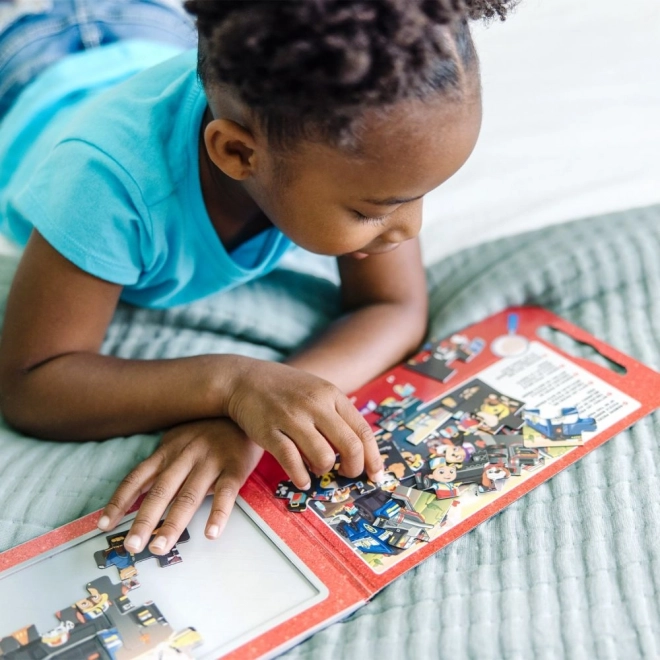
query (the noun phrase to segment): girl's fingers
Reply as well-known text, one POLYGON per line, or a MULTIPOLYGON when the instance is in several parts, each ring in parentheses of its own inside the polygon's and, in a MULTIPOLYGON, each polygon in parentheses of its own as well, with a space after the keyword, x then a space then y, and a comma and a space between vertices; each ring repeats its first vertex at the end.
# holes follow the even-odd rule
MULTIPOLYGON (((384 477, 384 468, 383 463, 375 436, 369 424, 355 407, 345 397, 339 399, 336 405, 337 412, 345 422, 352 430, 362 446, 363 467, 372 482, 377 483, 382 481, 384 477)), ((357 476, 352 473, 342 470, 348 476, 357 476)), ((345 466, 342 461, 342 468, 345 466)))
POLYGON ((174 497, 189 473, 189 468, 185 466, 174 465, 161 473, 145 496, 137 515, 124 542, 125 548, 133 553, 141 552, 145 547, 168 505, 174 497))
POLYGON ((179 538, 206 496, 218 475, 218 467, 207 463, 192 471, 174 498, 170 509, 164 521, 158 528, 154 539, 149 544, 149 549, 155 554, 159 555, 168 553, 179 538))
POLYGON ((242 486, 242 480, 228 473, 224 473, 218 479, 214 491, 214 495, 211 512, 208 519, 205 531, 205 535, 210 539, 216 539, 222 532, 227 522, 241 486, 242 486))
POLYGON ((330 444, 322 431, 318 428, 310 425, 308 428, 298 430, 295 437, 291 434, 295 441, 310 471, 317 475, 322 475, 332 470, 336 462, 336 452, 330 444))
POLYGON ((138 498, 153 481, 158 472, 160 465, 160 459, 155 455, 144 461, 131 471, 122 481, 112 496, 104 509, 97 525, 101 530, 106 531, 113 529, 138 498))
MULTIPOLYGON (((324 437, 327 446, 333 454, 336 452, 329 448, 332 446, 339 456, 341 474, 351 477, 356 477, 364 471, 364 448, 360 439, 343 418, 333 411, 327 417, 317 422, 317 429, 324 437)), ((337 458, 333 457, 333 465, 337 458)))
POLYGON ((273 441, 269 443, 266 448, 276 459, 280 464, 296 487, 302 490, 307 490, 311 484, 309 473, 305 466, 298 448, 290 436, 280 430, 273 432, 273 441))

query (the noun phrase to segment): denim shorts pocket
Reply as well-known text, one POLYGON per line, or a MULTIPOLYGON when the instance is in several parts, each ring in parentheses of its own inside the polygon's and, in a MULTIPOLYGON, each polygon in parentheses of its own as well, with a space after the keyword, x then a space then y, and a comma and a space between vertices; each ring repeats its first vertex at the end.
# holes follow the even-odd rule
POLYGON ((22 18, 26 16, 45 13, 53 9, 54 0, 0 0, 0 33, 22 18))
POLYGON ((197 36, 193 19, 181 7, 177 9, 167 2, 150 0, 139 0, 138 2, 118 3, 99 3, 98 8, 95 12, 94 18, 104 22, 106 33, 114 39, 143 38, 176 43, 184 48, 191 48, 196 46, 197 36))

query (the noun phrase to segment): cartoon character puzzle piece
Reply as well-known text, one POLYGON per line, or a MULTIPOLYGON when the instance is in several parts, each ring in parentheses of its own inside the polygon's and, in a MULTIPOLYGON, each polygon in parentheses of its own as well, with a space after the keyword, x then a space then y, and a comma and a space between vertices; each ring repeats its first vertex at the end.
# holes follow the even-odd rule
POLYGON ((414 473, 410 463, 414 463, 414 458, 405 457, 396 444, 383 435, 391 435, 385 434, 377 437, 379 449, 383 462, 385 472, 394 475, 398 481, 406 480, 412 477, 414 473))
POLYGON ((419 542, 428 542, 430 538, 429 533, 435 526, 444 522, 450 505, 439 502, 432 494, 422 492, 410 487, 397 486, 391 492, 377 489, 364 494, 355 500, 352 512, 334 516, 329 522, 330 526, 342 536, 356 549, 363 553, 389 555, 395 555, 419 542))
POLYGON ((439 381, 445 383, 455 375, 456 370, 452 365, 459 361, 465 363, 469 362, 482 352, 485 346, 485 341, 478 337, 471 340, 464 335, 456 334, 440 341, 426 343, 419 354, 407 361, 405 367, 439 381))
POLYGON ((402 503, 409 508, 419 513, 427 524, 434 526, 443 524, 452 505, 451 501, 440 499, 433 493, 425 492, 412 487, 398 486, 392 494, 398 502, 402 503))
POLYGON ((545 461, 537 449, 525 446, 523 436, 511 434, 498 434, 493 437, 494 443, 485 447, 491 464, 501 464, 508 470, 512 476, 520 476, 524 470, 529 471, 533 471, 543 466, 545 461))
POLYGON ((457 476, 457 469, 456 465, 447 464, 445 457, 434 457, 428 461, 427 469, 420 473, 415 475, 415 487, 421 491, 433 491, 437 500, 442 500, 452 499, 460 495, 459 485, 454 483, 457 476))
MULTIPOLYGON (((365 493, 376 489, 377 485, 368 480, 367 476, 363 474, 356 477, 349 477, 339 474, 340 465, 337 461, 331 471, 319 476, 311 475, 311 485, 307 491, 300 490, 290 481, 283 481, 278 484, 274 493, 275 497, 279 499, 287 500, 287 510, 298 513, 305 512, 311 502, 335 504, 346 503, 365 493)), ((376 434, 380 452, 383 458, 386 474, 386 480, 394 486, 398 485, 399 481, 412 478, 414 472, 411 464, 415 465, 417 457, 413 455, 404 456, 395 443, 390 440, 391 433, 380 431, 376 434)), ((328 514, 333 515, 330 511, 340 507, 328 507, 328 514)), ((325 507, 317 506, 316 510, 325 511, 325 507)))
POLYGON ((389 555, 395 555, 412 546, 416 540, 400 530, 379 529, 360 518, 352 519, 342 516, 337 517, 342 519, 331 526, 338 534, 346 539, 354 548, 363 553, 389 555))
POLYGON ((369 481, 363 476, 352 479, 331 472, 319 477, 314 476, 311 481, 311 485, 308 491, 301 491, 290 481, 279 482, 274 494, 277 499, 287 500, 287 509, 292 512, 300 513, 305 512, 311 501, 336 504, 349 501, 355 494, 359 495, 375 488, 375 484, 369 481))
POLYGON ((433 404, 418 408, 417 415, 405 423, 405 427, 412 432, 405 438, 408 443, 417 446, 429 439, 437 436, 442 433, 440 429, 452 418, 452 413, 434 403, 433 404))
MULTIPOLYGON (((106 537, 109 548, 94 553, 94 557, 98 567, 102 569, 115 566, 122 581, 132 581, 132 589, 140 585, 134 578, 138 572, 135 564, 155 557, 161 567, 167 567, 183 561, 177 546, 190 540, 189 532, 186 527, 170 552, 164 555, 155 555, 149 550, 147 545, 142 552, 134 554, 125 549, 124 542, 129 530, 127 530, 113 534, 106 537)), ((150 541, 154 538, 163 523, 162 519, 152 533, 150 541)))
POLYGON ((580 445, 584 443, 583 433, 594 433, 597 429, 596 419, 589 417, 581 417, 577 407, 555 407, 545 406, 537 408, 527 408, 523 411, 524 423, 523 432, 525 445, 532 447, 547 447, 580 445))
POLYGON ((511 476, 510 470, 504 466, 504 464, 499 463, 486 466, 482 476, 482 480, 477 489, 477 493, 496 492, 501 491, 504 487, 505 483, 511 476))
POLYGON ((149 602, 137 608, 125 595, 126 588, 121 584, 114 584, 106 575, 86 584, 88 596, 57 612, 58 625, 41 635, 33 624, 0 639, 0 656, 5 660, 29 660, 58 659, 63 660, 100 658, 108 660, 127 660, 150 657, 165 657, 176 654, 180 658, 192 658, 192 650, 202 642, 202 638, 193 627, 175 633, 155 603, 149 602))
POLYGON ((394 397, 385 398, 373 411, 381 417, 375 424, 385 431, 392 432, 398 428, 404 426, 417 415, 419 410, 423 405, 422 399, 415 397, 411 395, 402 399, 398 399, 394 397))
POLYGON ((306 492, 298 490, 291 481, 285 481, 278 483, 275 493, 275 497, 279 499, 284 499, 288 500, 287 505, 287 510, 295 512, 303 512, 307 510, 310 499, 306 492))
POLYGON ((401 399, 387 397, 372 411, 381 416, 375 423, 380 428, 381 432, 393 434, 391 439, 395 442, 403 441, 416 447, 432 437, 437 436, 438 430, 452 418, 452 414, 436 401, 425 402, 421 399, 411 396, 401 399))
POLYGON ((422 515, 415 510, 410 499, 406 494, 399 490, 398 486, 392 491, 385 491, 378 488, 362 495, 354 501, 354 505, 360 517, 377 527, 410 529, 414 528, 423 529, 429 529, 434 526, 427 523, 422 515))

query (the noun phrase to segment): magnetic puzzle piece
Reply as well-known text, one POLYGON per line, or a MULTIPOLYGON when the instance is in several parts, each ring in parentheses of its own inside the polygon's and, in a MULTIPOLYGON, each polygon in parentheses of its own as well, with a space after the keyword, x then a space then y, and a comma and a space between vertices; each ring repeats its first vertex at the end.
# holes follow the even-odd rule
POLYGON ((543 457, 537 449, 524 446, 523 435, 502 434, 493 436, 495 443, 486 447, 491 463, 504 465, 510 472, 514 476, 520 476, 523 470, 532 471, 544 465, 545 462, 543 457))
POLYGON ((412 384, 408 383, 398 383, 393 386, 394 393, 404 399, 413 395, 416 389, 412 384))
POLYGON ((460 438, 481 432, 490 434, 519 432, 525 422, 522 415, 523 402, 514 399, 496 390, 479 379, 475 379, 444 396, 438 403, 452 413, 452 419, 443 429, 443 435, 460 438))
POLYGON ((195 629, 190 627, 175 633, 155 603, 148 602, 137 608, 126 596, 126 588, 121 584, 114 584, 106 575, 86 584, 88 595, 56 613, 59 624, 41 635, 33 624, 0 639, 0 656, 5 660, 88 660, 92 659, 115 660, 130 660, 142 657, 166 657, 172 653, 182 658, 192 658, 192 650, 201 644, 202 639, 195 629))
POLYGON ((313 477, 309 491, 301 491, 290 481, 279 482, 275 492, 275 498, 287 500, 287 509, 292 512, 300 513, 306 511, 310 502, 315 502, 339 504, 349 501, 354 494, 361 494, 377 487, 363 477, 351 478, 335 475, 331 472, 320 477, 313 477))
POLYGON ((390 440, 379 440, 378 443, 380 453, 383 460, 384 471, 394 475, 398 481, 407 479, 412 477, 414 473, 410 465, 410 461, 404 457, 398 446, 390 440))
POLYGON ((363 406, 359 408, 359 412, 363 415, 367 415, 375 411, 377 407, 376 402, 372 400, 368 400, 363 406))
POLYGON ((517 414, 512 414, 500 420, 502 425, 500 431, 507 433, 519 433, 525 423, 525 419, 523 415, 517 414))
POLYGON ((448 506, 438 503, 434 496, 406 487, 397 486, 392 492, 376 489, 354 500, 354 512, 350 515, 335 515, 329 522, 330 526, 348 541, 357 550, 364 553, 393 555, 410 548, 416 543, 430 541, 429 531, 445 519, 448 506))
POLYGON ((456 369, 451 368, 444 360, 438 359, 431 356, 425 360, 420 362, 408 361, 405 366, 409 369, 443 383, 448 382, 456 373, 456 369))
POLYGON ((279 483, 275 492, 275 497, 279 499, 287 499, 287 510, 294 512, 306 512, 310 497, 303 491, 298 490, 291 481, 285 481, 279 483))
POLYGON ((425 474, 416 474, 414 481, 414 488, 421 492, 430 492, 434 494, 435 499, 439 501, 444 500, 450 500, 458 497, 461 493, 461 485, 450 482, 437 482, 432 479, 432 474, 427 473, 425 474))
POLYGON ((528 408, 523 411, 524 424, 552 441, 557 442, 564 440, 581 439, 584 432, 595 432, 597 428, 596 420, 590 417, 582 418, 577 407, 565 407, 557 409, 528 408))
MULTIPOLYGON (((354 548, 363 553, 390 555, 398 555, 404 548, 398 547, 397 543, 403 535, 396 534, 393 530, 383 530, 376 528, 359 517, 355 520, 348 519, 332 526, 335 531, 341 536, 345 538, 354 548), (390 539, 395 542, 390 544, 390 539)), ((413 540, 409 541, 412 545, 413 540)))
MULTIPOLYGON (((377 486, 368 480, 365 474, 355 477, 348 477, 338 474, 339 464, 337 461, 331 471, 319 476, 312 476, 310 488, 306 491, 299 490, 291 481, 283 481, 278 484, 274 493, 276 498, 287 500, 287 510, 294 512, 305 512, 310 502, 334 504, 341 504, 354 500, 365 493, 375 490, 377 486)), ((421 465, 422 458, 408 451, 404 454, 392 439, 392 433, 380 431, 376 434, 379 450, 383 459, 386 476, 395 484, 402 480, 410 479, 421 465)), ((324 516, 326 509, 333 511, 334 507, 323 507, 315 506, 324 516)))
POLYGON ((401 503, 412 510, 418 512, 426 523, 435 526, 443 523, 451 506, 451 502, 441 500, 433 494, 413 487, 400 486, 394 489, 392 495, 401 503))
POLYGON ((584 445, 585 440, 582 435, 570 437, 556 437, 551 439, 530 426, 525 424, 521 430, 525 447, 549 450, 569 449, 573 447, 584 445))
POLYGON ((388 396, 374 411, 382 416, 376 423, 382 431, 392 434, 392 437, 383 438, 394 442, 401 450, 402 446, 398 440, 404 440, 408 445, 418 446, 438 433, 439 429, 451 418, 452 414, 441 406, 435 401, 424 403, 421 399, 410 397, 400 400, 388 396))
MULTIPOLYGON (((413 495, 414 490, 397 486, 392 492, 378 489, 366 493, 354 500, 351 512, 334 516, 330 522, 331 526, 339 521, 344 523, 342 527, 348 534, 349 530, 374 533, 370 528, 375 528, 378 539, 398 548, 409 547, 416 541, 429 541, 428 530, 433 528, 434 524, 427 522, 424 517, 415 507, 419 498, 413 495), (383 535, 387 531, 393 534, 383 535)), ((351 540, 350 532, 346 537, 351 540)))
POLYGON ((429 537, 425 530, 416 530, 411 534, 409 530, 394 527, 387 529, 373 525, 358 517, 359 518, 343 520, 332 526, 338 534, 346 539, 354 548, 363 553, 389 555, 395 555, 412 547, 416 542, 428 542, 429 537))
POLYGON ((441 407, 436 406, 429 409, 421 409, 417 415, 405 423, 405 427, 412 432, 406 437, 406 441, 416 447, 431 437, 440 433, 440 430, 452 416, 450 412, 441 407))
POLYGON ((522 411, 524 404, 496 390, 477 378, 472 380, 447 394, 441 399, 440 403, 449 410, 460 410, 464 412, 476 412, 480 410, 494 414, 499 418, 511 414, 516 414, 522 411))
MULTIPOLYGON (((152 558, 156 559, 161 567, 167 567, 182 562, 182 558, 176 545, 190 541, 189 531, 185 529, 169 553, 162 555, 155 555, 148 548, 148 544, 142 552, 134 554, 125 549, 124 544, 128 530, 113 534, 106 537, 109 548, 94 553, 94 557, 98 567, 102 569, 113 566, 118 569, 119 577, 122 581, 134 581, 133 586, 139 585, 135 579, 138 573, 135 564, 152 558)), ((156 528, 152 533, 151 538, 155 537, 163 521, 161 520, 156 528)))
POLYGON ((402 425, 404 426, 418 414, 418 410, 424 405, 422 399, 412 396, 401 399, 397 399, 393 397, 389 397, 380 403, 373 412, 381 416, 375 424, 385 431, 393 431, 402 425))
POLYGON ((425 345, 421 353, 406 362, 405 367, 443 383, 448 382, 455 374, 457 370, 452 365, 457 362, 467 363, 482 352, 486 342, 478 337, 471 340, 462 335, 453 335, 449 338, 436 342, 432 342, 425 345))
POLYGON ((503 490, 505 483, 511 476, 511 471, 502 464, 492 464, 487 466, 483 473, 481 482, 478 486, 476 492, 477 495, 484 493, 497 492, 503 490))

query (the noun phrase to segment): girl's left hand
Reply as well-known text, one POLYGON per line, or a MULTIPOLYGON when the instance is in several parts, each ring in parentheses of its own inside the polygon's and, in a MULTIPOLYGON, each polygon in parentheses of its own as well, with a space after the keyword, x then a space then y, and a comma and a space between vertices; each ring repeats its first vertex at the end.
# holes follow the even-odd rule
POLYGON ((262 456, 263 450, 248 438, 238 426, 227 417, 181 424, 165 433, 157 450, 129 473, 116 490, 103 512, 98 524, 102 530, 111 530, 141 494, 147 492, 124 543, 126 549, 133 553, 142 552, 168 506, 172 505, 149 548, 154 554, 161 555, 170 551, 208 493, 213 491, 214 497, 205 532, 208 539, 217 538, 225 526, 239 490, 262 456))

